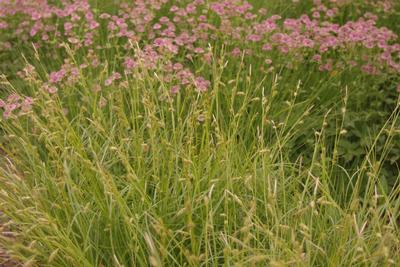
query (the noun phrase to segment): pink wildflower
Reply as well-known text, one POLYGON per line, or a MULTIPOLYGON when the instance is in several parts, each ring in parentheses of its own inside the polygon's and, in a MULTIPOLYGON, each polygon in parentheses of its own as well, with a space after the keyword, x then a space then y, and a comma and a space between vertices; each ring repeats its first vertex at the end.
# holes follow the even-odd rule
POLYGON ((233 55, 231 56, 238 57, 241 55, 241 49, 237 47, 233 49, 231 53, 233 55))
POLYGON ((57 87, 53 86, 49 86, 47 89, 50 94, 54 94, 58 91, 57 87))
POLYGON ((180 90, 180 86, 178 85, 174 85, 176 86, 172 86, 170 91, 172 95, 173 94, 177 94, 180 90))
POLYGON ((104 86, 109 86, 113 83, 113 79, 111 77, 107 79, 106 79, 104 83, 106 85, 104 86))
POLYGON ((203 92, 207 91, 210 85, 210 81, 206 80, 202 77, 197 77, 194 82, 194 84, 196 88, 199 92, 203 92))

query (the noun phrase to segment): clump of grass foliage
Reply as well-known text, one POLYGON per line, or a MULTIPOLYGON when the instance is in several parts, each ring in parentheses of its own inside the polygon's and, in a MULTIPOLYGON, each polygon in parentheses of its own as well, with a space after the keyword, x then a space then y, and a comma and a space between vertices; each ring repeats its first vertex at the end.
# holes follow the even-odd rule
MULTIPOLYGON (((0 181, 0 210, 9 221, 2 227, 13 235, 0 237, 0 243, 12 258, 28 266, 336 266, 396 266, 400 261, 400 198, 399 173, 396 165, 398 153, 400 102, 391 78, 380 80, 351 72, 321 73, 313 66, 305 64, 293 69, 283 67, 263 74, 254 70, 259 62, 249 62, 244 54, 232 63, 223 44, 209 44, 212 57, 211 65, 193 62, 195 68, 205 70, 212 84, 206 94, 187 89, 171 96, 168 85, 158 76, 164 70, 149 71, 140 65, 130 75, 123 76, 124 86, 113 84, 96 93, 93 88, 113 72, 113 58, 118 56, 118 51, 103 53, 102 58, 109 63, 105 69, 88 68, 79 73, 76 83, 62 87, 56 95, 39 89, 47 79, 50 67, 62 63, 48 60, 45 53, 30 47, 20 48, 21 58, 36 69, 28 84, 3 75, 1 86, 6 93, 22 92, 35 98, 33 108, 22 116, 0 119, 1 136, 0 181)), ((60 57, 79 64, 83 59, 66 44, 58 52, 60 57)), ((140 45, 133 44, 138 53, 140 45)))

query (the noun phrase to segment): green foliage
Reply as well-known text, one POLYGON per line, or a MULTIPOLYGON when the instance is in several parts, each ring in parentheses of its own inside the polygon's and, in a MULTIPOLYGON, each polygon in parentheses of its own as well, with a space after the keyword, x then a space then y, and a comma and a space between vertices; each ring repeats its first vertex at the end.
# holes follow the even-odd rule
MULTIPOLYGON (((100 84, 117 69, 113 64, 122 57, 114 46, 98 51, 99 58, 109 63, 105 68, 88 68, 79 73, 78 82, 73 85, 66 84, 58 94, 49 94, 44 90, 38 90, 47 80, 48 72, 63 63, 64 57, 78 65, 87 60, 67 46, 62 49, 47 47, 37 50, 21 47, 25 60, 13 53, 0 55, 7 63, 19 58, 14 67, 19 70, 28 62, 36 67, 32 80, 16 80, 14 68, 5 68, 8 75, 1 80, 1 94, 16 92, 36 98, 33 109, 22 116, 0 120, 2 134, 0 141, 0 209, 10 220, 6 227, 15 237, 0 237, 0 243, 14 259, 28 266, 387 266, 395 266, 400 260, 400 205, 399 168, 400 154, 399 95, 396 91, 396 77, 372 78, 347 68, 340 72, 321 73, 312 63, 284 66, 271 72, 253 72, 264 64, 255 57, 227 60, 224 44, 215 43, 209 46, 213 56, 212 65, 193 59, 191 68, 206 74, 212 83, 209 92, 201 93, 189 89, 172 96, 167 85, 162 82, 163 68, 150 72, 140 67, 131 75, 124 76, 121 81, 96 92, 93 87, 100 84), (57 60, 49 60, 48 53, 56 55, 57 60)), ((275 11, 283 9, 288 1, 267 1, 264 5, 275 11)), ((113 9, 109 1, 92 1, 100 9, 113 9)), ((304 11, 288 9, 286 15, 304 11)), ((301 8, 309 8, 309 1, 303 1, 301 8)), ((276 60, 285 60, 276 54, 276 60)))

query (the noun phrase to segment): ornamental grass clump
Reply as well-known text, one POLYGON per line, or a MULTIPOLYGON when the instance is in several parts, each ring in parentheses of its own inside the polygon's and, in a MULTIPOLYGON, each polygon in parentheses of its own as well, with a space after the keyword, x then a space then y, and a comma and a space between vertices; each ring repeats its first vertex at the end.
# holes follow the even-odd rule
POLYGON ((396 25, 400 8, 396 1, 266 1, 195 1, 143 0, 111 2, 107 1, 67 0, 54 1, 0 0, 0 58, 6 63, 0 65, 0 210, 3 224, 0 245, 7 253, 4 263, 9 259, 27 266, 221 266, 396 266, 400 260, 400 193, 399 189, 400 137, 399 119, 400 55, 399 29, 396 25))

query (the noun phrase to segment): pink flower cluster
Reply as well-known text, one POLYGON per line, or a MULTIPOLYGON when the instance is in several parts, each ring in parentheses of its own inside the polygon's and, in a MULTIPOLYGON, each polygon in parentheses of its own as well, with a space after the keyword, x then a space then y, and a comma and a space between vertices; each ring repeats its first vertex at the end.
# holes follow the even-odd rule
POLYGON ((16 1, 12 0, 2 0, 0 3, 0 18, 14 17, 9 23, 0 20, 1 28, 5 29, 10 28, 19 36, 21 40, 26 41, 37 36, 35 45, 38 47, 43 43, 48 44, 53 40, 59 38, 64 38, 71 43, 79 46, 83 45, 88 46, 93 44, 93 38, 97 29, 100 25, 96 20, 93 12, 87 0, 61 1, 61 7, 50 3, 46 0, 20 0, 16 1), (62 26, 58 27, 54 22, 55 18, 59 19, 62 26))
POLYGON ((43 84, 42 88, 51 94, 53 94, 57 92, 58 91, 58 87, 62 85, 74 85, 78 80, 80 73, 80 69, 82 69, 86 68, 86 64, 83 64, 78 67, 75 66, 67 60, 66 60, 64 64, 62 66, 60 70, 51 72, 49 75, 48 81, 47 82, 43 84))
POLYGON ((121 75, 121 74, 117 72, 113 72, 112 75, 105 80, 105 84, 106 86, 110 86, 114 81, 120 80, 122 76, 121 75))
MULTIPOLYGON (((304 14, 300 19, 287 19, 283 22, 284 32, 273 33, 269 39, 272 46, 276 47, 281 53, 296 52, 300 49, 304 51, 298 55, 308 55, 304 52, 313 53, 316 62, 321 63, 322 55, 326 55, 327 61, 333 60, 333 58, 329 59, 329 52, 350 52, 360 61, 361 69, 368 74, 379 74, 378 69, 384 69, 389 72, 400 73, 399 57, 400 53, 400 47, 399 43, 391 44, 398 37, 394 33, 386 28, 378 28, 375 21, 367 16, 356 21, 351 21, 341 26, 337 24, 328 22, 320 22, 311 19, 304 14), (358 52, 362 52, 364 56, 358 57, 358 52), (369 71, 374 67, 377 71, 369 71)), ((327 69, 322 66, 321 70, 327 69)))
POLYGON ((9 118, 12 114, 17 114, 17 112, 21 113, 25 113, 31 110, 33 102, 33 99, 30 97, 22 97, 15 93, 13 93, 8 96, 5 100, 1 99, 0 100, 0 109, 3 109, 3 115, 5 118, 9 118))
MULTIPOLYGON (((43 88, 51 93, 55 93, 62 84, 74 84, 82 70, 88 67, 109 66, 99 51, 118 51, 118 55, 113 63, 113 69, 103 83, 108 87, 116 82, 144 70, 158 75, 164 83, 170 86, 170 92, 174 94, 185 88, 193 88, 199 92, 206 92, 212 83, 206 79, 208 67, 198 73, 193 66, 200 64, 204 65, 212 63, 212 47, 224 44, 232 58, 231 62, 235 62, 235 58, 243 55, 247 58, 261 60, 271 72, 276 66, 290 66, 304 62, 315 64, 320 71, 327 72, 350 66, 361 71, 367 75, 400 74, 400 46, 397 35, 387 28, 379 26, 379 17, 375 14, 362 12, 362 8, 357 6, 361 16, 356 20, 338 23, 342 8, 347 6, 349 1, 339 0, 314 0, 313 6, 308 13, 292 18, 283 18, 277 14, 271 14, 265 9, 256 9, 246 0, 196 0, 192 1, 148 0, 136 0, 123 2, 117 12, 111 14, 98 11, 91 7, 88 0, 62 0, 60 5, 56 5, 46 0, 0 0, 0 32, 16 37, 26 46, 32 42, 38 47, 53 47, 55 43, 60 46, 63 42, 68 44, 72 49, 86 55, 78 67, 68 61, 58 70, 51 72, 43 88)), ((394 4, 393 0, 366 1, 363 6, 374 8, 378 11, 389 12, 394 4)), ((11 43, 7 40, 0 44, 0 49, 11 49, 11 43)), ((293 1, 292 6, 300 1, 293 1)))

